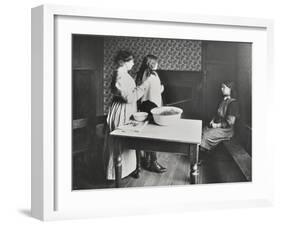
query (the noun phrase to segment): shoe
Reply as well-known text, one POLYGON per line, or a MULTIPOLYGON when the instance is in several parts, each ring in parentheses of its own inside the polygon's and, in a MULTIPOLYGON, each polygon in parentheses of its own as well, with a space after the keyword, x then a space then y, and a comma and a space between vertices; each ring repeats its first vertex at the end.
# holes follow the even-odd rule
POLYGON ((145 153, 145 155, 141 160, 141 164, 142 168, 149 170, 147 169, 149 169, 151 164, 151 160, 150 153, 145 153))
POLYGON ((167 169, 167 168, 163 166, 158 162, 155 163, 159 165, 161 169, 166 171, 167 169))
POLYGON ((135 170, 129 175, 132 177, 136 179, 138 179, 140 176, 140 170, 135 170))
POLYGON ((162 173, 166 172, 166 169, 162 168, 158 162, 156 161, 155 161, 151 163, 149 169, 150 171, 158 173, 162 173))

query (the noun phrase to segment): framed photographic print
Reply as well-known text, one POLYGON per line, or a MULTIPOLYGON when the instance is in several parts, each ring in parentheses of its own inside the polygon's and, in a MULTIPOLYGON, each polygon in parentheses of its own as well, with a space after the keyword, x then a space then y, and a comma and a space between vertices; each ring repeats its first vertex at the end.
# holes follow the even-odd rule
POLYGON ((272 91, 272 40, 273 24, 270 20, 246 18, 199 16, 165 13, 157 14, 145 12, 123 12, 75 7, 45 5, 32 9, 32 216, 44 220, 178 211, 211 208, 222 208, 267 205, 272 203, 272 178, 267 175, 272 169, 272 151, 268 147, 266 118, 271 102, 266 101, 272 91))

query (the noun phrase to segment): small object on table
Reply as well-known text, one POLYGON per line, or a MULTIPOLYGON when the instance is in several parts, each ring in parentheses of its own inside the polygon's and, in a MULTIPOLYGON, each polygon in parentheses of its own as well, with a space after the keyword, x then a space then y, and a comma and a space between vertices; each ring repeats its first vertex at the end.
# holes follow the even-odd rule
POLYGON ((146 112, 137 112, 133 114, 134 119, 139 122, 142 122, 146 120, 148 116, 148 113, 146 112))
POLYGON ((141 122, 135 121, 131 120, 133 121, 130 121, 129 123, 119 127, 116 129, 122 130, 124 132, 140 132, 145 128, 148 123, 148 121, 141 122))
POLYGON ((155 123, 159 125, 165 126, 175 124, 181 117, 183 110, 179 108, 170 106, 165 106, 161 107, 157 107, 152 109, 151 112, 155 123))

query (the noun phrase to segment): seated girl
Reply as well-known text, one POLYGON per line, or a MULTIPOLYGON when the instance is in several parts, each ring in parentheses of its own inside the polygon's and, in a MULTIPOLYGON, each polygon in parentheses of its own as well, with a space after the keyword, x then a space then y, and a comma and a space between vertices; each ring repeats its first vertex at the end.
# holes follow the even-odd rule
POLYGON ((234 98, 235 94, 234 82, 230 81, 226 81, 221 84, 221 89, 223 98, 218 108, 215 116, 210 122, 208 126, 203 129, 203 133, 200 148, 200 155, 207 152, 213 149, 221 142, 225 140, 229 140, 233 137, 234 133, 234 126, 236 121, 239 116, 238 101, 234 98))

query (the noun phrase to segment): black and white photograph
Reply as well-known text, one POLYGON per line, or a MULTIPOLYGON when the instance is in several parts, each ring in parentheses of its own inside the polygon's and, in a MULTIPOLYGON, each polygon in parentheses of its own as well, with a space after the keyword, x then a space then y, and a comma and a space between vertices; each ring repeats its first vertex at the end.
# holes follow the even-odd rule
POLYGON ((252 43, 238 42, 136 37, 105 36, 78 34, 72 34, 72 186, 72 190, 162 186, 246 182, 252 182, 252 43))
POLYGON ((144 225, 204 225, 229 226, 252 225, 281 225, 281 174, 280 153, 281 77, 281 18, 279 1, 262 0, 255 4, 251 1, 238 0, 232 1, 215 0, 192 1, 180 0, 168 1, 92 0, 78 1, 61 0, 55 1, 2 1, 1 22, 2 83, 1 90, 1 150, 4 155, 1 164, 1 225, 38 225, 42 222, 64 226, 77 225, 121 226, 144 225))

